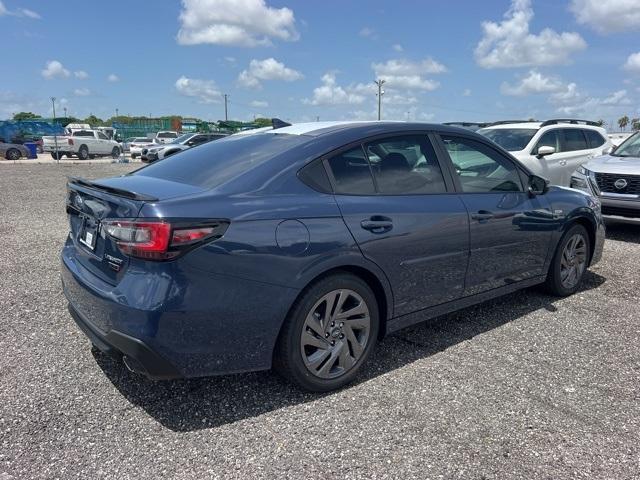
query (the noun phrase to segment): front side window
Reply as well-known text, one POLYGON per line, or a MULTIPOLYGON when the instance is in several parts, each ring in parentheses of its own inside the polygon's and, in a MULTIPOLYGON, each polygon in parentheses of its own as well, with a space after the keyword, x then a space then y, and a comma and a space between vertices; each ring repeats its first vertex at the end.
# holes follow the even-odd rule
POLYGON ((101 132, 97 132, 98 137, 99 139, 108 140, 108 138, 105 134, 101 132))
POLYGON ((545 146, 549 146, 554 148, 556 153, 561 152, 561 146, 557 128, 548 131, 543 134, 538 142, 534 148, 532 152, 533 156, 537 154, 540 147, 545 146))
POLYGON ((510 161, 491 148, 479 142, 466 138, 447 135, 441 135, 442 139, 459 179, 462 191, 466 193, 511 192, 522 192, 522 183, 516 166, 510 161))
POLYGON ((587 144, 582 129, 562 129, 563 134, 564 138, 565 151, 570 151, 585 150, 589 148, 587 144))
POLYGON ((327 161, 331 173, 333 177, 335 193, 343 194, 362 195, 371 195, 376 194, 369 164, 362 148, 359 146, 335 156, 327 161))
POLYGON ((625 141, 614 151, 613 155, 621 157, 640 157, 640 133, 636 133, 630 137, 625 141))
POLYGON ((486 128, 478 130, 478 133, 482 134, 499 145, 507 151, 520 151, 525 148, 536 133, 538 129, 518 128, 486 128))
POLYGON ((379 193, 391 195, 446 193, 446 188, 443 176, 434 149, 426 135, 407 135, 378 140, 364 145, 366 150, 379 193))

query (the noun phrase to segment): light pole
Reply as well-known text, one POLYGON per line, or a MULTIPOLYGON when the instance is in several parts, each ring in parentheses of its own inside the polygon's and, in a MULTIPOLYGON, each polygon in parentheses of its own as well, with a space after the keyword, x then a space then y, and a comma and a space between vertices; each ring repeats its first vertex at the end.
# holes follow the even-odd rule
POLYGON ((115 109, 116 115, 116 121, 119 115, 119 111, 118 108, 115 109))
POLYGON ((67 117, 67 107, 64 107, 64 115, 66 119, 67 117))
POLYGON ((223 94, 224 99, 225 117, 225 121, 228 121, 228 109, 227 105, 228 99, 228 94, 223 94))
POLYGON ((377 85, 378 89, 378 95, 377 93, 378 99, 378 120, 381 120, 381 99, 385 92, 382 90, 382 86, 386 83, 386 81, 382 79, 373 82, 377 85))
POLYGON ((56 114, 55 111, 55 104, 56 98, 52 96, 50 98, 52 102, 53 112, 54 133, 55 153, 55 158, 58 163, 59 161, 59 157, 60 157, 58 149, 57 134, 56 135, 57 130, 55 127, 56 114))

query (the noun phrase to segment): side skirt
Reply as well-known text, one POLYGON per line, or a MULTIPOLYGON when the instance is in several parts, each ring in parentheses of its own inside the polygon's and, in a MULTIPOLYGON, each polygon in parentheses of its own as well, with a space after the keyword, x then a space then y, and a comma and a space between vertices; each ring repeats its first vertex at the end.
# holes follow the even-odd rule
POLYGON ((429 320, 436 317, 446 314, 480 303, 511 293, 515 291, 536 285, 544 282, 547 276, 540 276, 522 281, 456 300, 424 309, 419 311, 391 319, 387 323, 387 334, 391 333, 406 327, 429 320))

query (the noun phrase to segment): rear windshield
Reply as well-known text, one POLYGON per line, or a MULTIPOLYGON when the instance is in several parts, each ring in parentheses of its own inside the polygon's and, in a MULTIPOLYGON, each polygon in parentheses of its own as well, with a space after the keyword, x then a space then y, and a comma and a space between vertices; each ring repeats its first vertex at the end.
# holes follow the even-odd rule
POLYGON ((133 142, 138 143, 148 142, 152 142, 153 141, 148 138, 135 138, 133 141, 133 142))
POLYGON ((178 136, 177 133, 171 132, 159 132, 157 135, 158 138, 175 138, 178 136))
POLYGON ((508 151, 519 151, 524 149, 537 131, 537 129, 511 128, 485 128, 477 131, 477 133, 481 134, 493 141, 508 151))
POLYGON ((132 173, 134 175, 142 175, 207 188, 214 188, 234 178, 247 172, 266 161, 288 150, 308 141, 308 137, 297 135, 275 134, 270 133, 239 136, 231 136, 190 149, 150 165, 132 173))

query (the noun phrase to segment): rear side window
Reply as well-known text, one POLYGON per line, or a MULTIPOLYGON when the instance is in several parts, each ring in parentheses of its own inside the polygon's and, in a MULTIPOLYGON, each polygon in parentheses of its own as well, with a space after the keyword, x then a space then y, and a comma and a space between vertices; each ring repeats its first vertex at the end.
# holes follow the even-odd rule
POLYGON ((327 162, 334 181, 335 189, 335 193, 343 194, 362 195, 371 195, 375 194, 375 190, 370 168, 367 160, 361 147, 359 146, 331 158, 327 162))
POLYGON ((564 151, 570 151, 585 150, 589 148, 588 146, 582 129, 561 129, 564 136, 564 151))
POLYGON ((230 136, 214 142, 208 142, 197 148, 185 150, 178 156, 171 156, 159 162, 154 163, 135 172, 132 174, 157 178, 207 188, 214 188, 230 180, 251 170, 273 158, 308 141, 308 137, 300 135, 270 134, 257 134, 242 136, 230 136))
POLYGON ((379 193, 390 195, 446 193, 446 188, 443 176, 434 149, 426 135, 406 135, 378 140, 365 145, 379 193))
POLYGON ((588 142, 590 148, 596 148, 602 146, 606 141, 604 137, 601 134, 594 130, 583 130, 587 138, 588 142))

